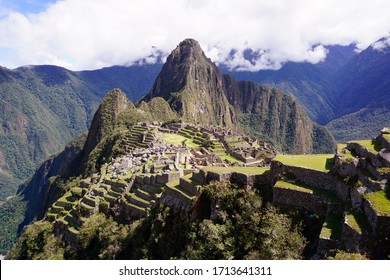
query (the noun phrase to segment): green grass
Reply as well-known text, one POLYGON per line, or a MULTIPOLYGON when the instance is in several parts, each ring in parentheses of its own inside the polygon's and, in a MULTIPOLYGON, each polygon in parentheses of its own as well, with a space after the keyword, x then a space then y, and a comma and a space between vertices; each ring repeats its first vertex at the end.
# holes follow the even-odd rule
POLYGON ((234 172, 246 174, 251 175, 260 175, 266 172, 267 171, 269 171, 269 168, 249 167, 221 167, 213 166, 210 166, 203 168, 203 170, 218 173, 225 173, 234 172))
POLYGON ((332 168, 334 164, 333 159, 334 155, 332 154, 314 154, 312 155, 279 155, 274 158, 275 161, 278 161, 284 164, 289 165, 303 167, 311 169, 314 169, 322 171, 328 171, 332 168))
POLYGON ((218 157, 222 158, 220 159, 222 160, 226 160, 232 163, 237 163, 242 164, 243 162, 229 155, 223 155, 218 157))
POLYGON ((346 220, 349 226, 350 226, 359 233, 361 233, 366 230, 370 230, 371 228, 366 216, 364 214, 356 212, 351 212, 346 214, 346 220))
POLYGON ((383 138, 388 141, 390 141, 390 134, 382 134, 383 138))
POLYGON ((337 147, 338 152, 342 155, 345 156, 352 157, 352 155, 350 151, 348 150, 345 151, 347 152, 342 152, 344 148, 345 149, 347 145, 348 144, 338 144, 337 147))
POLYGON ((344 149, 345 147, 346 149, 347 144, 342 143, 338 143, 340 144, 337 144, 337 149, 340 151, 344 149))
POLYGON ((335 240, 339 240, 341 238, 343 219, 343 217, 339 215, 329 215, 326 219, 322 229, 321 232, 320 237, 322 238, 326 238, 335 240))
POLYGON ((167 183, 166 185, 170 188, 177 188, 180 184, 180 179, 176 179, 178 180, 173 180, 167 183))
POLYGON ((277 187, 295 190, 312 194, 318 195, 326 198, 332 203, 340 203, 342 202, 338 196, 334 193, 332 191, 315 188, 309 186, 301 183, 292 183, 284 181, 277 181, 275 185, 275 187, 277 187))
POLYGON ((277 187, 282 188, 295 190, 303 192, 312 194, 314 193, 313 188, 311 188, 305 185, 301 184, 294 184, 289 182, 283 181, 277 181, 275 185, 275 187, 277 187))
POLYGON ((169 144, 176 145, 182 145, 182 142, 185 141, 186 146, 190 148, 200 147, 200 145, 193 142, 193 140, 185 137, 181 135, 173 133, 162 133, 161 136, 160 140, 169 144))
POLYGON ((377 214, 383 215, 386 216, 390 216, 390 199, 389 195, 387 195, 385 191, 378 191, 365 195, 364 197, 370 201, 373 207, 377 214))
POLYGON ((364 147, 373 152, 379 152, 382 148, 379 142, 374 142, 371 140, 358 140, 356 141, 349 141, 352 143, 356 143, 364 147))
POLYGON ((388 167, 380 167, 382 168, 378 168, 377 170, 381 175, 385 175, 390 173, 390 168, 388 167))

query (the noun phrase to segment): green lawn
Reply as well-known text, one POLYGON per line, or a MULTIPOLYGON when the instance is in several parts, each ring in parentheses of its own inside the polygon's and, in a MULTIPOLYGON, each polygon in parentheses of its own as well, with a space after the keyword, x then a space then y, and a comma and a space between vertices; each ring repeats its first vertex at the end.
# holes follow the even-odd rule
POLYGON ((311 187, 301 183, 292 183, 280 180, 276 182, 275 187, 290 189, 294 190, 308 193, 318 195, 324 197, 326 197, 332 203, 341 203, 341 201, 337 195, 331 191, 311 187))
POLYGON ((213 166, 210 166, 203 168, 203 170, 218 173, 225 173, 234 172, 246 174, 251 175, 258 175, 262 174, 267 171, 269 171, 269 168, 249 167, 221 167, 213 166))
POLYGON ((338 151, 342 151, 345 147, 346 149, 347 144, 346 144, 341 143, 337 144, 337 147, 338 151))
POLYGON ((199 147, 200 145, 193 142, 193 140, 185 137, 181 135, 173 133, 161 133, 160 136, 161 136, 160 140, 169 144, 177 145, 181 145, 183 141, 187 141, 184 143, 188 146, 186 147, 192 148, 199 147))
POLYGON ((278 161, 284 164, 288 165, 297 166, 324 171, 329 171, 333 166, 333 159, 334 155, 332 154, 312 154, 308 155, 279 155, 274 158, 275 161, 278 161))
POLYGON ((386 193, 385 191, 379 191, 363 196, 371 202, 373 207, 378 214, 386 216, 390 216, 390 198, 386 193))
POLYGON ((277 181, 275 185, 275 187, 277 187, 282 188, 295 190, 312 194, 314 193, 312 188, 309 187, 302 184, 294 184, 289 182, 283 181, 277 181))
POLYGON ((243 162, 231 156, 226 154, 227 155, 218 156, 222 159, 220 160, 226 160, 232 163, 237 163, 242 164, 243 162))
POLYGON ((349 212, 351 213, 347 213, 346 218, 347 224, 357 231, 358 233, 362 233, 362 231, 367 230, 369 230, 371 227, 368 221, 366 216, 364 214, 356 212, 349 212))
POLYGON ((387 140, 388 141, 390 141, 390 134, 383 134, 383 136, 382 134, 383 138, 387 140))
POLYGON ((379 152, 382 148, 379 142, 374 142, 371 140, 358 140, 356 141, 349 141, 352 143, 356 143, 362 146, 367 148, 368 149, 373 152, 379 152))
POLYGON ((177 180, 173 180, 167 183, 166 185, 170 188, 177 188, 180 184, 180 179, 175 179, 177 180))

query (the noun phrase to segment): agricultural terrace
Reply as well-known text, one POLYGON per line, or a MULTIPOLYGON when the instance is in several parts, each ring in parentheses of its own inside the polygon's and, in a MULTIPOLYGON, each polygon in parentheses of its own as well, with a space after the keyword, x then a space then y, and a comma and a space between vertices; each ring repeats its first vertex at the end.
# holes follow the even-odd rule
POLYGON ((370 201, 376 213, 385 216, 390 216, 390 195, 386 193, 386 192, 382 190, 383 191, 378 191, 368 194, 364 196, 366 199, 370 201))
POLYGON ((274 160, 282 163, 286 165, 296 166, 301 167, 323 171, 329 171, 333 167, 334 161, 333 159, 334 155, 332 154, 311 154, 309 155, 279 155, 274 158, 274 160))
POLYGON ((251 167, 235 167, 237 166, 225 167, 209 166, 202 169, 205 171, 207 171, 217 173, 230 173, 235 172, 250 175, 259 175, 263 174, 267 171, 269 171, 269 168, 251 167))
POLYGON ((192 148, 200 147, 200 145, 195 143, 194 142, 193 140, 178 134, 172 133, 160 133, 159 136, 161 140, 162 141, 169 144, 176 145, 182 145, 183 141, 187 147, 192 148))
POLYGON ((322 189, 314 188, 309 186, 302 183, 294 183, 283 181, 280 180, 275 183, 275 187, 290 189, 302 192, 318 195, 325 197, 331 202, 334 203, 341 203, 341 201, 336 194, 331 191, 322 189))

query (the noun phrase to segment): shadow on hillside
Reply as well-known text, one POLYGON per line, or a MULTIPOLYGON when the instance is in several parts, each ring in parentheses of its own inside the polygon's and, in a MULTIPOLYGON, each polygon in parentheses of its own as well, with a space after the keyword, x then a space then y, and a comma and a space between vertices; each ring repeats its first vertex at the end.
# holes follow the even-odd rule
POLYGON ((381 141, 376 141, 372 140, 371 142, 374 147, 374 149, 376 152, 380 152, 381 148, 382 150, 382 146, 380 142, 381 141))
POLYGON ((328 158, 330 159, 326 159, 325 168, 327 170, 331 170, 334 166, 334 158, 328 158))

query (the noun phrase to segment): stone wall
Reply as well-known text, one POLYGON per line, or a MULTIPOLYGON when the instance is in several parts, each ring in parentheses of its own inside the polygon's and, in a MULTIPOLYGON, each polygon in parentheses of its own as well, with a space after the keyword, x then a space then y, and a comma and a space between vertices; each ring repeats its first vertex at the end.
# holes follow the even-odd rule
POLYGON ((232 173, 219 173, 207 171, 206 174, 205 183, 207 184, 213 181, 223 182, 228 181, 230 181, 230 178, 232 173))
POLYGON ((119 216, 121 220, 128 222, 132 221, 134 219, 139 219, 145 217, 146 217, 146 215, 145 211, 142 210, 132 206, 122 201, 120 201, 120 202, 118 205, 119 216))
POLYGON ((246 189, 247 188, 251 188, 254 186, 255 182, 255 175, 249 175, 241 173, 234 172, 231 174, 230 181, 231 183, 237 185, 238 187, 246 189))
POLYGON ((260 189, 266 186, 271 187, 271 182, 270 171, 263 174, 258 174, 256 175, 237 172, 230 172, 220 173, 209 171, 201 170, 197 173, 193 173, 193 179, 202 184, 207 184, 213 181, 224 182, 229 182, 238 186, 242 188, 252 188, 257 187, 260 189))
POLYGON ((167 187, 165 192, 160 201, 164 204, 177 209, 181 209, 188 212, 191 210, 193 202, 192 199, 191 199, 180 192, 168 187, 167 187))
POLYGON ((204 184, 206 179, 206 172, 203 170, 199 170, 199 172, 194 172, 192 176, 194 180, 195 180, 201 184, 204 184))
POLYGON ((198 193, 198 188, 190 182, 189 182, 182 178, 180 178, 180 182, 179 189, 193 196, 196 196, 198 193))
POLYGON ((384 148, 390 150, 390 145, 389 141, 384 138, 382 133, 381 135, 377 137, 377 139, 381 144, 382 148, 384 148))
POLYGON ((296 207, 313 213, 322 214, 326 214, 326 202, 320 197, 311 193, 290 189, 279 187, 273 186, 273 203, 276 205, 284 205, 296 207))
POLYGON ((363 202, 363 204, 364 212, 374 232, 375 232, 377 227, 377 223, 378 217, 370 202, 370 201, 365 199, 363 202))
POLYGON ((351 253, 364 253, 365 251, 363 244, 363 238, 362 234, 358 232, 354 229, 346 222, 344 222, 343 227, 341 239, 342 245, 343 243, 343 249, 351 253))
POLYGON ((340 247, 340 242, 336 240, 324 238, 320 238, 318 242, 317 250, 317 254, 318 254, 324 258, 330 255, 333 250, 335 249, 339 249, 340 247))
POLYGON ((356 143, 350 142, 352 143, 348 143, 346 149, 347 149, 355 154, 360 157, 365 157, 367 162, 374 166, 375 167, 382 167, 384 163, 383 164, 383 159, 377 155, 378 154, 372 152, 366 148, 357 143, 356 143))
POLYGON ((314 188, 322 189, 332 191, 344 202, 348 198, 349 190, 349 186, 348 186, 334 178, 331 174, 317 170, 309 169, 301 167, 285 165, 274 160, 271 164, 271 176, 276 179, 277 178, 282 178, 284 177, 297 182, 303 183, 314 188))

